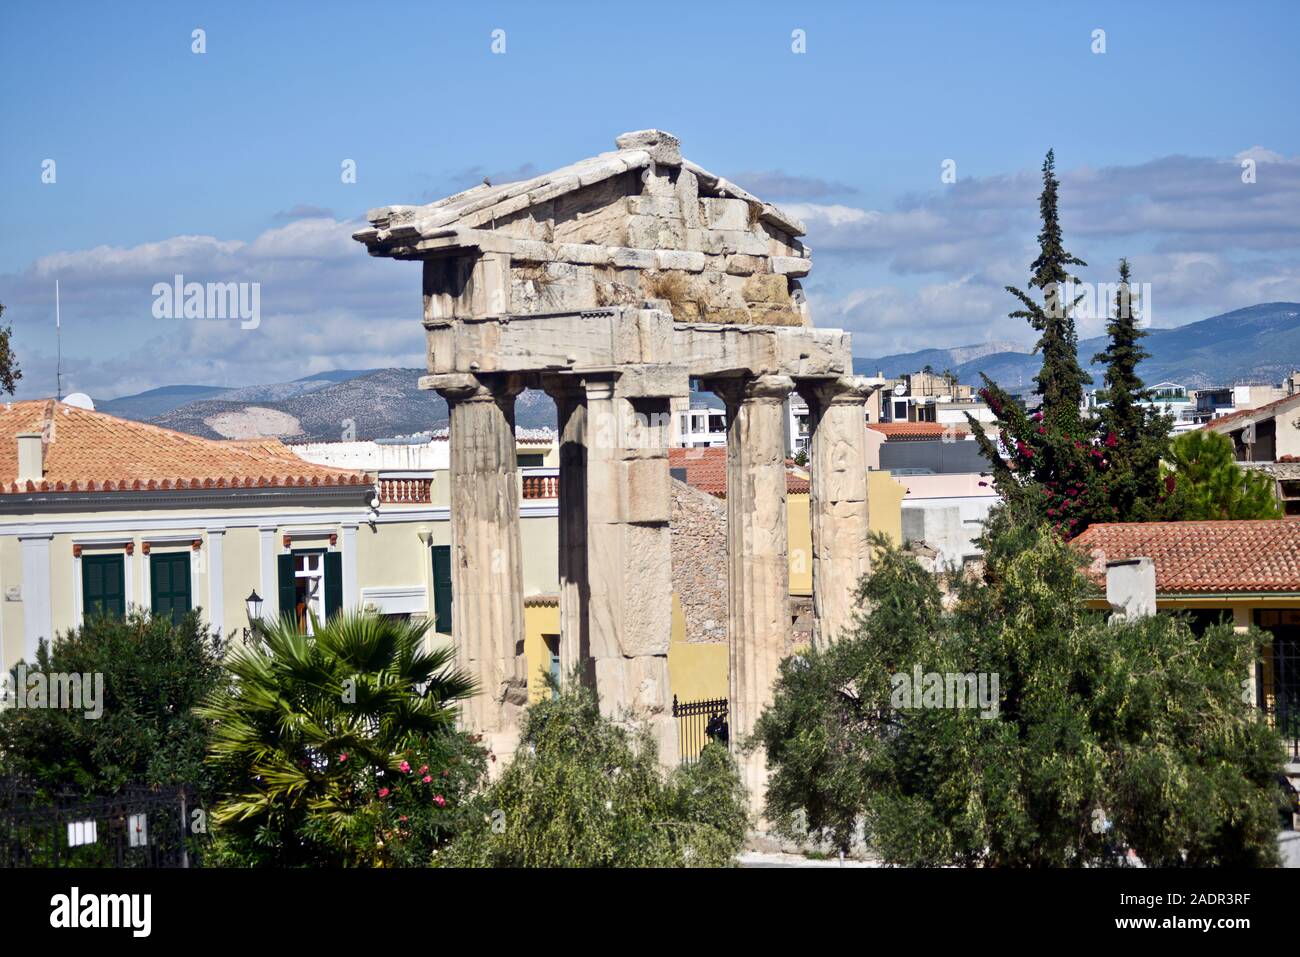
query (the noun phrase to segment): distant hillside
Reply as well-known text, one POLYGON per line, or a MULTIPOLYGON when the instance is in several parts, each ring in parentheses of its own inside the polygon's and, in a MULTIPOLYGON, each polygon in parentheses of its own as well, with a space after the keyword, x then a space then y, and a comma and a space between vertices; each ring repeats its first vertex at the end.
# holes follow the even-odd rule
MULTIPOLYGON (((276 386, 234 390, 244 396, 208 398, 178 406, 150 419, 155 424, 211 438, 239 438, 270 434, 291 441, 331 441, 351 437, 358 439, 386 438, 447 426, 447 404, 437 393, 418 390, 419 369, 388 369, 368 372, 282 398, 263 398, 286 390, 276 386)), ((527 391, 516 402, 516 424, 526 427, 555 427, 554 404, 543 393, 527 391)))
POLYGON ((94 399, 96 409, 119 417, 137 420, 146 420, 193 401, 211 397, 224 391, 221 387, 194 385, 175 385, 156 388, 133 395, 108 400, 94 399))
POLYGON ((136 394, 112 399, 95 399, 95 407, 99 410, 128 419, 147 421, 195 401, 217 399, 234 402, 264 401, 282 399, 304 394, 329 385, 367 374, 377 370, 335 370, 287 382, 230 389, 222 386, 188 385, 164 386, 136 394))
POLYGON ((881 370, 886 377, 895 377, 905 373, 921 371, 927 365, 940 372, 992 355, 1019 351, 1015 342, 999 341, 989 343, 947 348, 932 348, 909 353, 893 354, 877 358, 859 357, 854 359, 854 367, 857 374, 872 375, 881 370))
MULTIPOLYGON (((1142 345, 1151 355, 1138 370, 1148 384, 1169 380, 1194 389, 1245 382, 1277 382, 1300 366, 1300 302, 1275 302, 1248 307, 1175 328, 1150 329, 1142 345)), ((925 349, 917 352, 876 358, 855 358, 854 367, 859 374, 874 375, 879 368, 889 377, 920 370, 928 363, 937 373, 951 368, 964 383, 978 383, 981 371, 1006 388, 1030 388, 1041 366, 1040 356, 1010 349, 961 358, 960 350, 925 349)), ((1105 336, 1080 341, 1079 355, 1086 363, 1107 345, 1105 336)), ((1096 384, 1100 384, 1102 369, 1096 366, 1088 366, 1096 384)))

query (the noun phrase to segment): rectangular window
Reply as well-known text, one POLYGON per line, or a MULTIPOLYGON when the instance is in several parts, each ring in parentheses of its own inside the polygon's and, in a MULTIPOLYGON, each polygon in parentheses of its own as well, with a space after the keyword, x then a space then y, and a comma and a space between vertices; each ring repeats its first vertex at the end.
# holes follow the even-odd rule
POLYGON ((452 634, 451 608, 452 604, 451 563, 450 546, 432 546, 432 561, 435 615, 435 630, 440 633, 452 634))
POLYGON ((542 467, 544 464, 544 453, 517 453, 517 467, 542 467))
POLYGON ((170 617, 173 622, 178 622, 191 608, 191 590, 190 557, 188 552, 155 553, 150 554, 150 575, 151 607, 153 615, 170 617))
POLYGON ((124 617, 126 602, 124 584, 125 557, 120 554, 107 555, 86 555, 82 556, 83 618, 87 619, 100 615, 124 617))
POLYGON ((323 622, 342 608, 341 552, 317 550, 297 550, 278 556, 278 581, 281 616, 288 616, 303 633, 314 634, 313 620, 323 622))

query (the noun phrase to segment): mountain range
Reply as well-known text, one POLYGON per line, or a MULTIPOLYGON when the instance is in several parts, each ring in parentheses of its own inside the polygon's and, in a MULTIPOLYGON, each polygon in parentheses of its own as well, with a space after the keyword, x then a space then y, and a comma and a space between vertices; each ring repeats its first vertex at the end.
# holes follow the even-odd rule
MULTIPOLYGON (((411 434, 446 427, 448 419, 446 402, 436 393, 418 389, 418 380, 423 370, 394 368, 373 370, 342 370, 279 383, 230 389, 195 385, 166 386, 111 400, 95 401, 98 410, 210 438, 243 438, 274 435, 290 442, 327 441, 349 438, 370 439, 411 434)), ((555 427, 554 403, 543 393, 530 390, 520 395, 516 403, 516 422, 525 428, 555 427)))
MULTIPOLYGON (((1150 355, 1137 370, 1149 386, 1162 381, 1177 382, 1191 389, 1251 382, 1276 383, 1300 366, 1300 302, 1277 302, 1254 305, 1174 328, 1150 328, 1141 345, 1150 355)), ((1033 379, 1041 367, 1041 356, 1002 342, 951 349, 928 349, 879 357, 857 357, 854 361, 855 373, 874 376, 878 370, 888 377, 919 371, 929 364, 935 372, 953 371, 963 383, 979 384, 981 372, 1011 391, 1033 387, 1033 379)), ((1104 369, 1089 361, 1107 345, 1106 336, 1080 340, 1078 354, 1099 387, 1104 369)))
MULTIPOLYGON (((436 393, 418 390, 419 369, 407 368, 363 370, 335 370, 285 382, 235 388, 200 385, 168 385, 125 397, 96 401, 96 408, 122 417, 144 421, 211 438, 242 438, 273 434, 291 442, 384 438, 446 427, 447 403, 436 393)), ((1255 305, 1174 328, 1150 328, 1142 346, 1152 355, 1138 369, 1148 385, 1170 380, 1194 388, 1250 382, 1278 382, 1300 365, 1300 302, 1275 302, 1255 305)), ((937 372, 954 371, 961 382, 978 384, 981 372, 1012 392, 1031 388, 1042 359, 1008 341, 854 359, 854 370, 860 374, 892 377, 930 367, 937 372)), ((546 394, 528 389, 516 400, 516 424, 528 428, 555 427, 555 407, 546 394)), ((1080 341, 1079 356, 1086 361, 1105 347, 1105 336, 1080 341)), ((1101 368, 1088 365, 1096 386, 1101 383, 1101 368)), ((692 396, 713 405, 719 404, 710 393, 692 396)))

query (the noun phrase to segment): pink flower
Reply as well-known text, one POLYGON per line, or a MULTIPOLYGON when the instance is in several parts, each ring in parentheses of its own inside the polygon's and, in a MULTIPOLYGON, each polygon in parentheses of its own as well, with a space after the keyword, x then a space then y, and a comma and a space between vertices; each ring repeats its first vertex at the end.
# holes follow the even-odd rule
POLYGON ((348 753, 341 753, 338 759, 340 763, 348 761, 348 753))
POLYGON ((428 764, 422 766, 419 770, 419 774, 426 774, 428 771, 428 764))
POLYGON ((434 796, 434 802, 440 807, 445 807, 446 801, 444 797, 440 794, 434 796))
POLYGON ((1105 441, 1106 447, 1114 448, 1118 443, 1116 435, 1111 431, 1107 436, 1105 441))
POLYGON ((408 816, 404 815, 403 815, 399 817, 400 822, 404 823, 408 821, 409 820, 408 816))
POLYGON ((410 773, 411 767, 408 761, 403 760, 399 765, 399 770, 405 773, 410 773))
POLYGON ((421 779, 423 783, 427 784, 431 783, 433 779, 432 776, 425 774, 422 779, 421 779))
POLYGON ((378 792, 378 797, 385 798, 391 793, 387 787, 381 787, 378 792))

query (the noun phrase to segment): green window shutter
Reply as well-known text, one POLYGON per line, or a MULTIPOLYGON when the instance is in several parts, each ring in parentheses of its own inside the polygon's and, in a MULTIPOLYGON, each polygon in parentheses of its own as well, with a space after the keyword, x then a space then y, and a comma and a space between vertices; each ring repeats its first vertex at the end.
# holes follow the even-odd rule
POLYGON ((123 617, 125 613, 124 555, 90 555, 82 557, 83 612, 85 618, 101 615, 123 617))
POLYGON ((432 546, 432 553, 435 618, 435 631, 449 635, 452 630, 451 617, 452 595, 450 546, 432 546))
POLYGON ((295 567, 293 554, 282 554, 277 557, 278 594, 279 602, 279 615, 283 617, 288 616, 292 621, 297 621, 296 612, 295 567))
POLYGON ((342 609, 343 603, 342 572, 342 557, 341 552, 334 551, 324 553, 324 573, 325 603, 326 619, 331 618, 342 609))
POLYGON ((192 607, 190 566, 190 554, 185 552, 171 553, 154 553, 150 555, 151 608, 154 616, 168 616, 177 623, 192 607))

